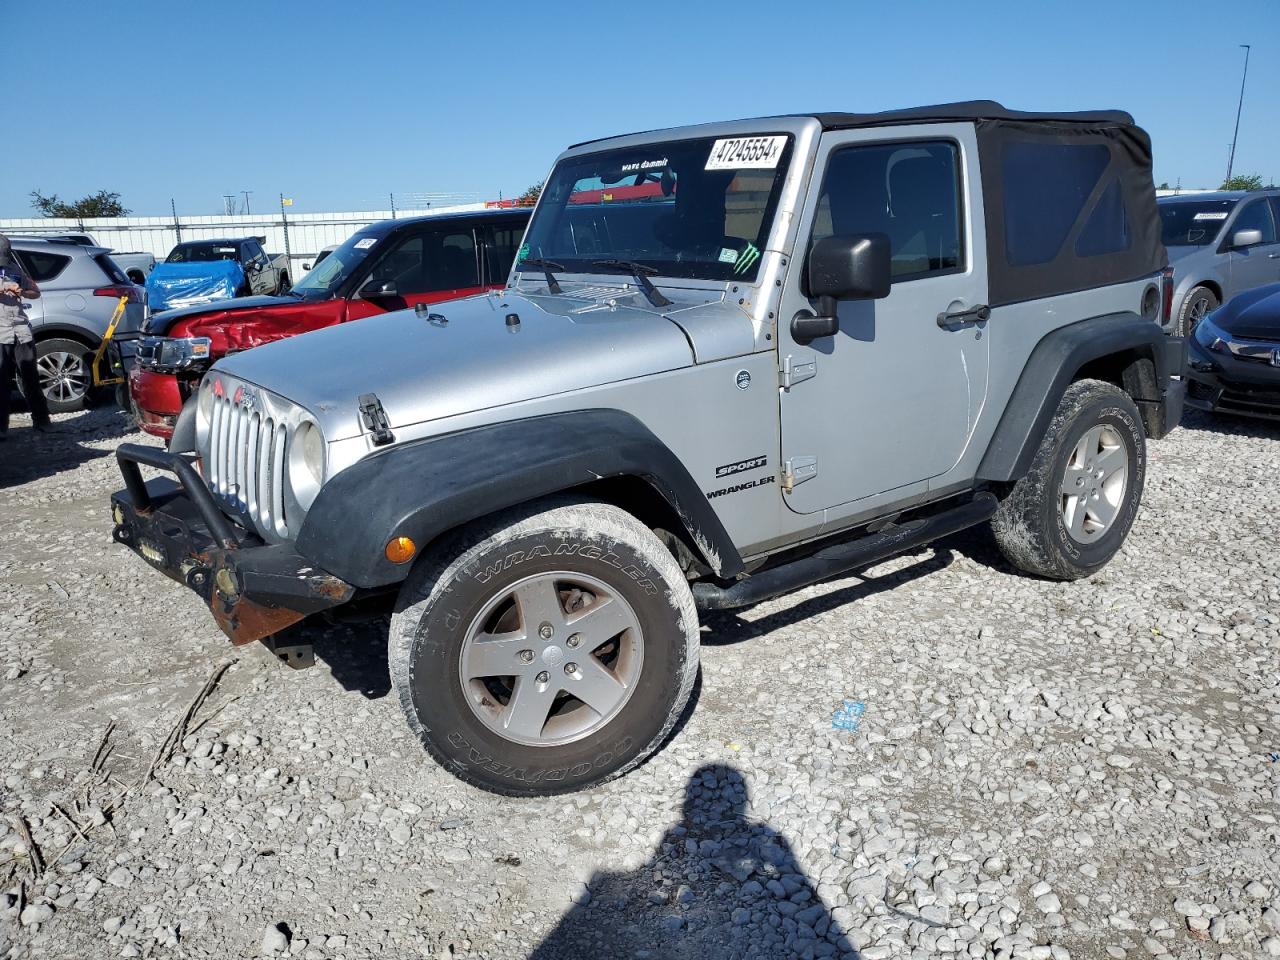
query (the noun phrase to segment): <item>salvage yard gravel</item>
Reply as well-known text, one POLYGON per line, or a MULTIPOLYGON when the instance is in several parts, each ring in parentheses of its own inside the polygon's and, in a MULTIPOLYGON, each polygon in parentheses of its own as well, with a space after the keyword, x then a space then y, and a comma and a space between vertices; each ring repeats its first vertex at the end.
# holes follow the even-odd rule
POLYGON ((112 539, 107 497, 122 484, 111 452, 122 439, 144 442, 115 410, 59 416, 57 434, 37 438, 20 417, 0 453, 0 959, 19 958, 680 958, 1244 958, 1280 956, 1280 452, 1280 426, 1188 415, 1181 429, 1152 447, 1141 513, 1122 551, 1099 575, 1069 584, 1015 574, 983 529, 704 625, 697 702, 663 749, 628 776, 582 794, 510 800, 467 787, 423 755, 389 693, 385 621, 309 628, 317 665, 292 672, 259 644, 232 648, 192 592, 161 577, 112 539))

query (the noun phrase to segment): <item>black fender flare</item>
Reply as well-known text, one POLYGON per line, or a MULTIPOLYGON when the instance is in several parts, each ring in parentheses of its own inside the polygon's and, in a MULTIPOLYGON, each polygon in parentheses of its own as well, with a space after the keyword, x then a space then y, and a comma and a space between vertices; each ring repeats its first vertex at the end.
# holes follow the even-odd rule
POLYGON ((721 577, 733 577, 744 569, 741 556, 699 487, 677 456, 634 416, 615 409, 586 409, 497 423, 401 444, 378 451, 333 476, 322 487, 307 514, 295 543, 299 553, 318 567, 361 588, 385 587, 405 579, 412 564, 394 564, 385 557, 385 546, 392 537, 409 536, 421 549, 445 531, 509 507, 610 477, 639 477, 657 491, 675 511, 710 567, 721 577))
POLYGON ((978 469, 977 480, 991 482, 1013 482, 1025 475, 1065 390, 1086 365, 1114 356, 1135 353, 1151 364, 1125 374, 1125 388, 1143 410, 1151 435, 1160 437, 1173 425, 1164 423, 1160 408, 1172 376, 1182 374, 1186 343, 1180 338, 1166 336, 1158 324, 1127 311, 1089 318, 1055 329, 1043 337, 1035 346, 1012 393, 978 469))

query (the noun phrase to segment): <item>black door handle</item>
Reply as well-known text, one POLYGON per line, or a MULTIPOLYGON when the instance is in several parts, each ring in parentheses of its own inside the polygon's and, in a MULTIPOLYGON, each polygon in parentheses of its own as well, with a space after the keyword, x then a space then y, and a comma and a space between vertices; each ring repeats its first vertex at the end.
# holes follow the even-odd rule
POLYGON ((969 324, 987 321, 990 317, 991 311, 989 305, 977 305, 966 310, 947 313, 940 313, 937 317, 937 323, 940 328, 947 328, 952 326, 969 324))

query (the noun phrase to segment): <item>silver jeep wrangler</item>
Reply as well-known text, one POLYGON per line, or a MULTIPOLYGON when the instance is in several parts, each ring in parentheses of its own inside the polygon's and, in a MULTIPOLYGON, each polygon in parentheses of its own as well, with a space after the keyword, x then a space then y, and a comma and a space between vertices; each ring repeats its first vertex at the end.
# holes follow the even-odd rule
MULTIPOLYGON (((1149 139, 1124 112, 1029 114, 978 101, 876 114, 815 114, 748 120, 618 137, 571 147, 552 169, 504 291, 382 316, 260 347, 217 362, 180 419, 171 451, 123 444, 117 452, 127 488, 113 496, 114 538, 201 594, 233 643, 268 640, 308 615, 381 605, 391 610, 390 672, 410 725, 431 755, 460 778, 497 793, 528 795, 573 791, 625 773, 660 746, 688 701, 698 666, 699 610, 741 608, 987 521, 1012 565, 1040 576, 1073 580, 1099 570, 1120 548, 1137 512, 1146 468, 1145 446, 1179 421, 1184 343, 1161 333, 1171 293, 1151 176, 1149 139), (139 464, 176 475, 143 483, 139 464)), ((408 283, 430 256, 396 265, 408 283)))

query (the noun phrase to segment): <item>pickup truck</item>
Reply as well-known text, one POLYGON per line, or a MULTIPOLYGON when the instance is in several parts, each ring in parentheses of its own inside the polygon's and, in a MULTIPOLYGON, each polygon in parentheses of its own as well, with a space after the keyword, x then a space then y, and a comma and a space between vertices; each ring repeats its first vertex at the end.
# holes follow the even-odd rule
POLYGON ((287 256, 266 254, 263 249, 264 236, 243 238, 187 241, 176 245, 165 259, 146 277, 149 304, 153 311, 198 305, 242 296, 283 294, 291 288, 287 256))
MULTIPOLYGON (((1139 513, 1146 473, 1162 468, 1147 448, 1178 423, 1185 395, 1184 342, 1163 332, 1172 293, 1145 132, 1124 112, 1027 113, 980 101, 875 113, 807 113, 644 132, 575 145, 561 155, 547 179, 505 289, 431 307, 401 310, 222 358, 207 372, 167 451, 126 443, 116 450, 126 487, 112 497, 114 540, 201 596, 232 643, 284 641, 290 662, 305 663, 306 633, 281 634, 307 616, 356 617, 387 610, 389 675, 410 728, 429 754, 460 779, 504 795, 540 795, 579 790, 629 771, 666 741, 689 699, 699 667, 699 612, 747 607, 987 522, 1008 563, 1041 579, 1088 579, 1116 557, 1139 513), (143 482, 142 465, 171 475, 143 482)), ((1096 603, 1096 589, 1083 585, 1065 595, 1096 603)), ((929 663, 926 640, 901 655, 929 663)))
POLYGON ((151 314, 138 347, 138 359, 129 377, 130 403, 141 429, 168 439, 181 406, 193 395, 206 369, 219 357, 305 332, 416 305, 436 303, 503 285, 531 212, 525 209, 389 220, 364 227, 313 266, 289 292, 280 295, 243 298, 151 314))

